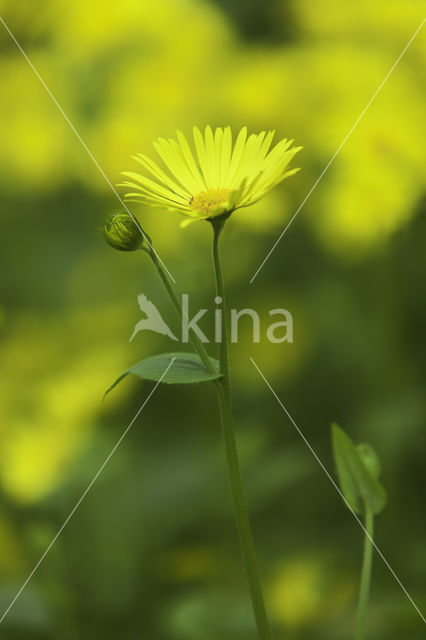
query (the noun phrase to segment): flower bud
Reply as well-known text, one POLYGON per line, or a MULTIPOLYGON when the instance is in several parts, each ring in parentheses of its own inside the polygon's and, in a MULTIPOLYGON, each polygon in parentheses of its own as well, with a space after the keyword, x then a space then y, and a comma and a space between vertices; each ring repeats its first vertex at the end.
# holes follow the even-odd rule
POLYGON ((134 251, 143 247, 144 237, 142 232, 133 218, 128 213, 116 213, 108 216, 103 229, 103 236, 107 243, 114 248, 121 251, 134 251))
POLYGON ((377 454, 371 446, 367 444, 361 444, 357 446, 358 452, 365 466, 370 473, 373 478, 377 480, 379 478, 381 467, 379 459, 377 454))

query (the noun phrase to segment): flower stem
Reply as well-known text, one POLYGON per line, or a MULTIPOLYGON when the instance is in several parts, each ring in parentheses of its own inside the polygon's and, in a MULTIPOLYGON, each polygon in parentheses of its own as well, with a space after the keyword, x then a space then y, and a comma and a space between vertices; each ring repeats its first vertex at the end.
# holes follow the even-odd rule
POLYGON ((373 513, 370 507, 366 504, 365 521, 365 525, 366 533, 364 541, 363 563, 362 567, 356 623, 355 640, 364 640, 365 620, 370 588, 372 563, 373 541, 373 513))
POLYGON ((254 544, 247 510, 242 486, 235 435, 230 383, 230 374, 228 350, 228 338, 226 305, 224 284, 219 252, 219 238, 224 225, 224 221, 216 221, 212 224, 214 233, 213 244, 213 255, 216 283, 216 293, 222 300, 220 307, 222 314, 221 320, 222 332, 220 347, 220 362, 222 377, 216 383, 222 430, 225 447, 230 485, 236 522, 244 565, 246 570, 258 633, 261 640, 271 640, 271 634, 266 614, 260 581, 254 544))
MULTIPOLYGON (((222 340, 220 346, 220 361, 222 378, 216 381, 216 386, 223 434, 228 465, 228 470, 237 527, 244 564, 247 574, 254 612, 260 640, 270 640, 271 636, 263 599, 253 540, 241 482, 238 457, 235 438, 230 385, 225 295, 223 279, 218 247, 220 233, 224 223, 214 225, 214 241, 213 250, 215 270, 217 295, 222 298, 222 340)), ((180 319, 183 317, 183 310, 167 274, 161 265, 154 251, 148 251, 153 262, 180 319)), ((209 372, 213 373, 214 369, 204 346, 196 333, 191 328, 189 335, 192 344, 209 372)))
MULTIPOLYGON (((148 251, 151 258, 168 293, 180 320, 183 318, 183 311, 182 306, 176 294, 170 281, 169 277, 161 265, 154 251, 148 251)), ((213 365, 204 346, 199 337, 191 327, 189 333, 189 338, 193 346, 198 353, 204 365, 209 372, 210 373, 216 373, 213 365)))

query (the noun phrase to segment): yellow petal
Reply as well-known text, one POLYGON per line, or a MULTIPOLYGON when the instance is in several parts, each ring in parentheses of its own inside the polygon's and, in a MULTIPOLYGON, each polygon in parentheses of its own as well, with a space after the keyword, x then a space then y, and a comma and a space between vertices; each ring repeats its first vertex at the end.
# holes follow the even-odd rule
POLYGON ((206 154, 206 150, 204 140, 198 128, 194 127, 193 131, 194 141, 201 170, 207 189, 212 188, 211 176, 208 168, 208 164, 206 154))
POLYGON ((176 193, 185 198, 189 199, 192 195, 186 190, 180 186, 161 170, 156 163, 146 156, 139 154, 132 157, 149 171, 150 171, 152 175, 161 181, 169 188, 176 193))
POLYGON ((205 129, 205 140, 206 160, 212 188, 217 188, 216 162, 215 161, 215 147, 213 133, 211 128, 208 124, 205 129))
POLYGON ((226 185, 226 178, 228 174, 231 157, 232 149, 232 134, 231 129, 228 125, 224 131, 223 135, 221 155, 220 164, 220 185, 226 185))
POLYGON ((240 131, 237 137, 230 164, 224 187, 230 188, 236 171, 241 160, 241 157, 244 149, 245 143, 247 136, 247 127, 243 127, 240 131))
POLYGON ((182 154, 189 169, 200 190, 207 189, 205 182, 195 161, 194 156, 188 143, 186 138, 182 132, 178 130, 177 133, 178 140, 182 151, 182 154))

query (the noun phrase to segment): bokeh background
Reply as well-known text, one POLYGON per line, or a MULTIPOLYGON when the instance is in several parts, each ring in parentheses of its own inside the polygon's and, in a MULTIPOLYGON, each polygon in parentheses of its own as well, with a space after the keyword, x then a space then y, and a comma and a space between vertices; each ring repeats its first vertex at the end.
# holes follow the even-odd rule
MULTIPOLYGON (((425 89, 426 31, 421 31, 252 286, 251 277, 424 17, 424 3, 414 0, 341 2, 337 0, 123 0, 114 3, 97 0, 2 0, 0 12, 113 184, 120 182, 120 171, 136 168, 130 157, 135 152, 153 153, 151 140, 199 125, 247 125, 252 132, 270 128, 304 146, 296 161, 302 170, 257 205, 232 216, 222 250, 232 307, 253 307, 267 324, 269 308, 286 307, 294 316, 294 344, 252 344, 249 324, 232 350, 233 385, 243 473, 268 606, 278 640, 340 640, 352 637, 363 533, 249 361, 252 355, 330 472, 334 474, 329 435, 330 421, 338 421, 357 442, 368 441, 379 452, 390 503, 377 519, 377 543, 420 608, 426 608, 425 495, 426 348, 425 191, 425 89)), ((121 254, 104 245, 98 234, 105 213, 120 210, 120 204, 1 24, 0 27, 0 173, 1 207, 0 333, 1 345, 0 426, 0 607, 5 610, 153 386, 129 377, 102 403, 103 390, 129 365, 146 356, 176 347, 160 335, 142 334, 127 342, 140 315, 136 295, 145 292, 175 329, 173 311, 154 271, 142 254, 121 254)), ((213 388, 204 386, 159 388, 0 627, 2 639, 252 640, 256 637, 234 528, 213 388)), ((213 306, 213 282, 209 256, 210 228, 202 222, 181 231, 177 214, 132 206, 193 308, 213 306)), ((424 623, 381 560, 376 556, 367 636, 376 640, 421 640, 424 623)))

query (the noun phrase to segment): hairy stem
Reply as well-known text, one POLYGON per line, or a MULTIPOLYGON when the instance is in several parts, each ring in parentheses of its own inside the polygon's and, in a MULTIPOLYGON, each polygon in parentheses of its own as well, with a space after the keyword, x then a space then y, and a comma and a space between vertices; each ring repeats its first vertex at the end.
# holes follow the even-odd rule
POLYGON ((230 374, 228 350, 228 338, 225 290, 219 252, 219 238, 224 225, 224 221, 215 221, 213 225, 213 255, 216 283, 216 293, 222 300, 220 307, 222 314, 222 333, 220 345, 220 362, 222 377, 216 383, 217 393, 220 411, 221 423, 228 467, 228 472, 236 523, 244 565, 246 571, 258 633, 261 640, 271 640, 271 634, 266 614, 260 581, 254 544, 241 481, 241 477, 235 435, 230 383, 230 374))

